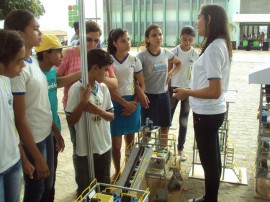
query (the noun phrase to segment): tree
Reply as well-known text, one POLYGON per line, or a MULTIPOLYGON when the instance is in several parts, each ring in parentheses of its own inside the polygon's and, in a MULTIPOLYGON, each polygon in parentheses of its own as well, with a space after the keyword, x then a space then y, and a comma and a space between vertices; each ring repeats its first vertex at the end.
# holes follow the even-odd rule
POLYGON ((0 0, 0 20, 4 20, 5 16, 11 11, 18 9, 25 9, 30 11, 38 18, 44 14, 45 12, 45 10, 43 6, 40 1, 41 0, 0 0))

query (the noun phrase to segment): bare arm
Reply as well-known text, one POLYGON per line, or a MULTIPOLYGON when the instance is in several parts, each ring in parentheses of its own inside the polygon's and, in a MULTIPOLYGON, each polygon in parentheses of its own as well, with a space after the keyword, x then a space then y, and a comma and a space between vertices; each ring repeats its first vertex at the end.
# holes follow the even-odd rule
POLYGON ((106 111, 100 107, 90 102, 89 103, 88 101, 87 106, 85 110, 87 112, 98 115, 107 121, 112 121, 114 118, 114 113, 107 111, 106 111))
POLYGON ((113 90, 110 90, 111 98, 117 102, 125 108, 122 111, 122 115, 124 116, 128 116, 132 114, 137 108, 137 105, 138 101, 136 101, 136 99, 133 101, 127 101, 120 96, 113 90))
POLYGON ((84 90, 83 86, 82 88, 81 86, 81 99, 79 103, 73 112, 68 117, 67 115, 67 120, 68 124, 72 126, 76 124, 80 118, 87 105, 87 104, 89 101, 91 91, 91 87, 89 83, 84 90))
POLYGON ((63 152, 65 147, 64 139, 63 138, 54 121, 53 120, 52 127, 53 132, 56 142, 56 146, 57 152, 61 152, 59 151, 63 152))
POLYGON ((144 92, 145 90, 145 84, 143 74, 142 72, 138 72, 140 73, 136 73, 135 76, 136 80, 135 85, 136 96, 138 99, 141 105, 145 108, 149 108, 149 103, 150 103, 148 98, 145 94, 144 92))
POLYGON ((110 74, 111 75, 106 77, 104 82, 110 90, 113 90, 117 88, 118 86, 118 81, 114 73, 113 72, 110 74))
POLYGON ((35 168, 28 159, 25 153, 23 148, 22 147, 21 143, 18 145, 21 157, 23 172, 31 179, 33 179, 33 174, 35 170, 35 168))
POLYGON ((78 72, 75 72, 69 75, 65 76, 58 76, 57 79, 57 87, 59 88, 63 87, 67 85, 75 82, 81 78, 81 71, 76 71, 78 72))
POLYGON ((123 99, 119 94, 118 96, 118 93, 113 90, 110 90, 110 92, 111 98, 124 107, 126 107, 128 103, 127 101, 123 99))
POLYGON ((174 97, 180 100, 186 99, 189 96, 205 99, 217 99, 221 96, 222 88, 221 79, 209 79, 209 87, 201 89, 193 90, 189 89, 185 89, 181 88, 174 89, 174 97))
POLYGON ((37 173, 37 178, 39 179, 43 179, 47 178, 50 174, 47 164, 37 147, 35 142, 34 141, 33 136, 27 123, 25 117, 25 96, 23 95, 15 95, 14 98, 14 103, 13 107, 14 107, 15 122, 20 138, 26 149, 27 149, 31 156, 33 160, 37 173))
POLYGON ((175 55, 171 61, 169 61, 169 67, 167 67, 172 69, 169 69, 168 77, 167 82, 168 83, 171 78, 179 71, 180 71, 182 67, 182 63, 180 59, 177 57, 175 55))

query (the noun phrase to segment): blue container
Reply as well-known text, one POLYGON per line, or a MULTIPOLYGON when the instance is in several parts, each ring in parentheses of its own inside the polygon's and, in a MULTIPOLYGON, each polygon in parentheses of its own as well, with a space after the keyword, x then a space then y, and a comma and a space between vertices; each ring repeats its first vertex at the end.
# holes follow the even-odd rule
POLYGON ((262 122, 267 122, 267 114, 264 112, 262 112, 262 119, 261 117, 262 122))

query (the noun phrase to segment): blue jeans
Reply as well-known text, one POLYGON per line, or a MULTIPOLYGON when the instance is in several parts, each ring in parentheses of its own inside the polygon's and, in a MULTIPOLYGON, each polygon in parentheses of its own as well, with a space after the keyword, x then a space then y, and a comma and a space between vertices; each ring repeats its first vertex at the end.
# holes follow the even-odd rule
POLYGON ((20 201, 21 181, 21 175, 22 169, 21 164, 21 160, 20 160, 7 170, 0 174, 0 201, 3 202, 18 202, 20 201))
MULTIPOLYGON (((37 180, 36 177, 36 172, 34 172, 34 179, 30 179, 27 175, 24 174, 25 186, 24 198, 24 202, 47 202, 49 199, 52 190, 54 177, 54 148, 53 137, 51 133, 47 138, 43 140, 43 141, 36 144, 39 150, 43 157, 46 161, 49 168, 50 174, 51 175, 47 178, 42 180, 37 180)), ((28 151, 25 148, 24 150, 28 158, 32 164, 34 164, 31 156, 28 151)))
MULTIPOLYGON (((189 98, 185 98, 187 99, 180 101, 181 103, 181 107, 179 115, 179 124, 178 141, 178 150, 181 151, 184 149, 184 145, 186 140, 187 128, 189 113, 190 109, 189 102, 189 98)), ((173 116, 176 108, 178 104, 179 100, 171 96, 171 121, 173 118, 173 116)))
MULTIPOLYGON (((77 165, 78 164, 77 160, 78 162, 78 157, 76 153, 76 131, 74 126, 72 126, 68 125, 69 130, 70 134, 70 138, 72 143, 73 149, 72 157, 74 169, 75 179, 75 181, 79 188, 78 170, 77 165)), ((78 192, 78 187, 77 190, 78 192)))
POLYGON ((213 115, 202 115, 194 113, 193 112, 194 129, 197 145, 202 166, 204 170, 205 178, 205 201, 210 202, 218 202, 218 195, 219 183, 221 175, 221 168, 222 170, 220 151, 219 146, 219 142, 218 131, 224 120, 225 113, 213 115))
POLYGON ((54 150, 54 176, 52 190, 50 194, 50 196, 49 201, 52 202, 54 201, 55 195, 55 186, 56 176, 56 172, 58 160, 58 154, 56 144, 56 140, 54 134, 53 134, 54 150))

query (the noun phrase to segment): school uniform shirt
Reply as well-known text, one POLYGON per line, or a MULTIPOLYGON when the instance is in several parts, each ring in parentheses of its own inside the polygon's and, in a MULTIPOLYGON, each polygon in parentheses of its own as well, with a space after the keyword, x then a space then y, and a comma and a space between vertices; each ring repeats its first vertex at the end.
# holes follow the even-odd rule
POLYGON ((227 48, 225 39, 216 39, 210 44, 202 55, 198 59, 194 64, 193 69, 194 67, 193 77, 194 75, 191 85, 191 89, 195 90, 204 88, 209 87, 209 79, 217 79, 215 78, 221 79, 222 91, 221 96, 217 99, 204 99, 192 97, 189 98, 190 105, 192 109, 192 111, 198 114, 218 114, 226 112, 226 104, 225 100, 224 95, 228 88, 231 64, 227 48))
POLYGON ((25 66, 22 70, 21 74, 11 79, 11 83, 12 91, 13 95, 25 95, 25 118, 33 136, 35 143, 38 143, 42 141, 48 136, 50 135, 52 127, 52 117, 51 108, 48 96, 48 85, 47 80, 45 76, 41 70, 35 58, 31 57, 29 61, 25 61, 25 66))
POLYGON ((114 62, 114 72, 118 80, 118 87, 116 90, 116 91, 120 96, 133 95, 135 94, 134 79, 134 74, 138 73, 142 71, 142 66, 140 60, 137 58, 128 54, 127 54, 123 61, 121 61, 117 60, 112 54, 112 58, 114 62))
POLYGON ((179 44, 178 46, 177 46, 171 50, 172 53, 181 60, 183 65, 182 69, 175 74, 171 79, 171 86, 174 87, 190 88, 190 83, 192 75, 192 70, 194 62, 196 61, 199 56, 199 54, 192 46, 191 49, 188 51, 183 51, 180 46, 179 44))
POLYGON ((56 71, 55 67, 53 67, 47 72, 43 71, 43 72, 46 77, 48 84, 48 94, 51 107, 52 114, 54 123, 55 123, 59 131, 61 131, 61 124, 60 119, 58 113, 58 106, 57 89, 57 80, 56 71))
POLYGON ((0 174, 7 170, 18 162, 20 158, 20 155, 18 147, 19 141, 18 133, 17 132, 14 121, 13 101, 13 97, 11 91, 10 81, 8 77, 2 76, 0 74, 0 151, 0 174))
MULTIPOLYGON (((78 71, 81 70, 80 52, 78 51, 77 47, 71 47, 69 54, 64 57, 62 62, 60 66, 58 68, 57 66, 57 71, 59 74, 64 76, 69 75, 78 71)), ((64 87, 64 94, 62 100, 62 101, 64 108, 65 108, 67 104, 68 94, 69 89, 74 82, 70 84, 69 84, 64 87)), ((108 76, 112 76, 111 75, 114 71, 112 64, 109 68, 108 72, 108 76)))
POLYGON ((139 53, 138 53, 137 57, 139 58, 142 64, 145 83, 145 92, 149 94, 159 94, 164 93, 168 90, 168 85, 166 84, 168 73, 168 61, 172 60, 174 56, 172 52, 166 49, 162 48, 161 47, 159 55, 154 55, 150 53, 147 49, 139 53))
MULTIPOLYGON (((88 117, 90 131, 88 132, 91 134, 86 134, 86 113, 82 113, 82 115, 78 121, 74 126, 76 131, 76 154, 79 156, 88 156, 88 135, 92 136, 92 141, 91 145, 93 150, 93 153, 101 155, 110 150, 112 146, 111 140, 110 127, 110 122, 104 119, 97 115, 90 113, 88 117)), ((103 109, 107 111, 113 111, 113 107, 109 91, 106 85, 102 83, 95 82, 95 86, 92 90, 89 101, 97 105, 103 109)), ((81 81, 78 81, 72 85, 69 91, 68 95, 68 99, 66 109, 65 109, 67 116, 71 114, 75 109, 78 105, 80 101, 80 88, 82 85, 81 81)))

